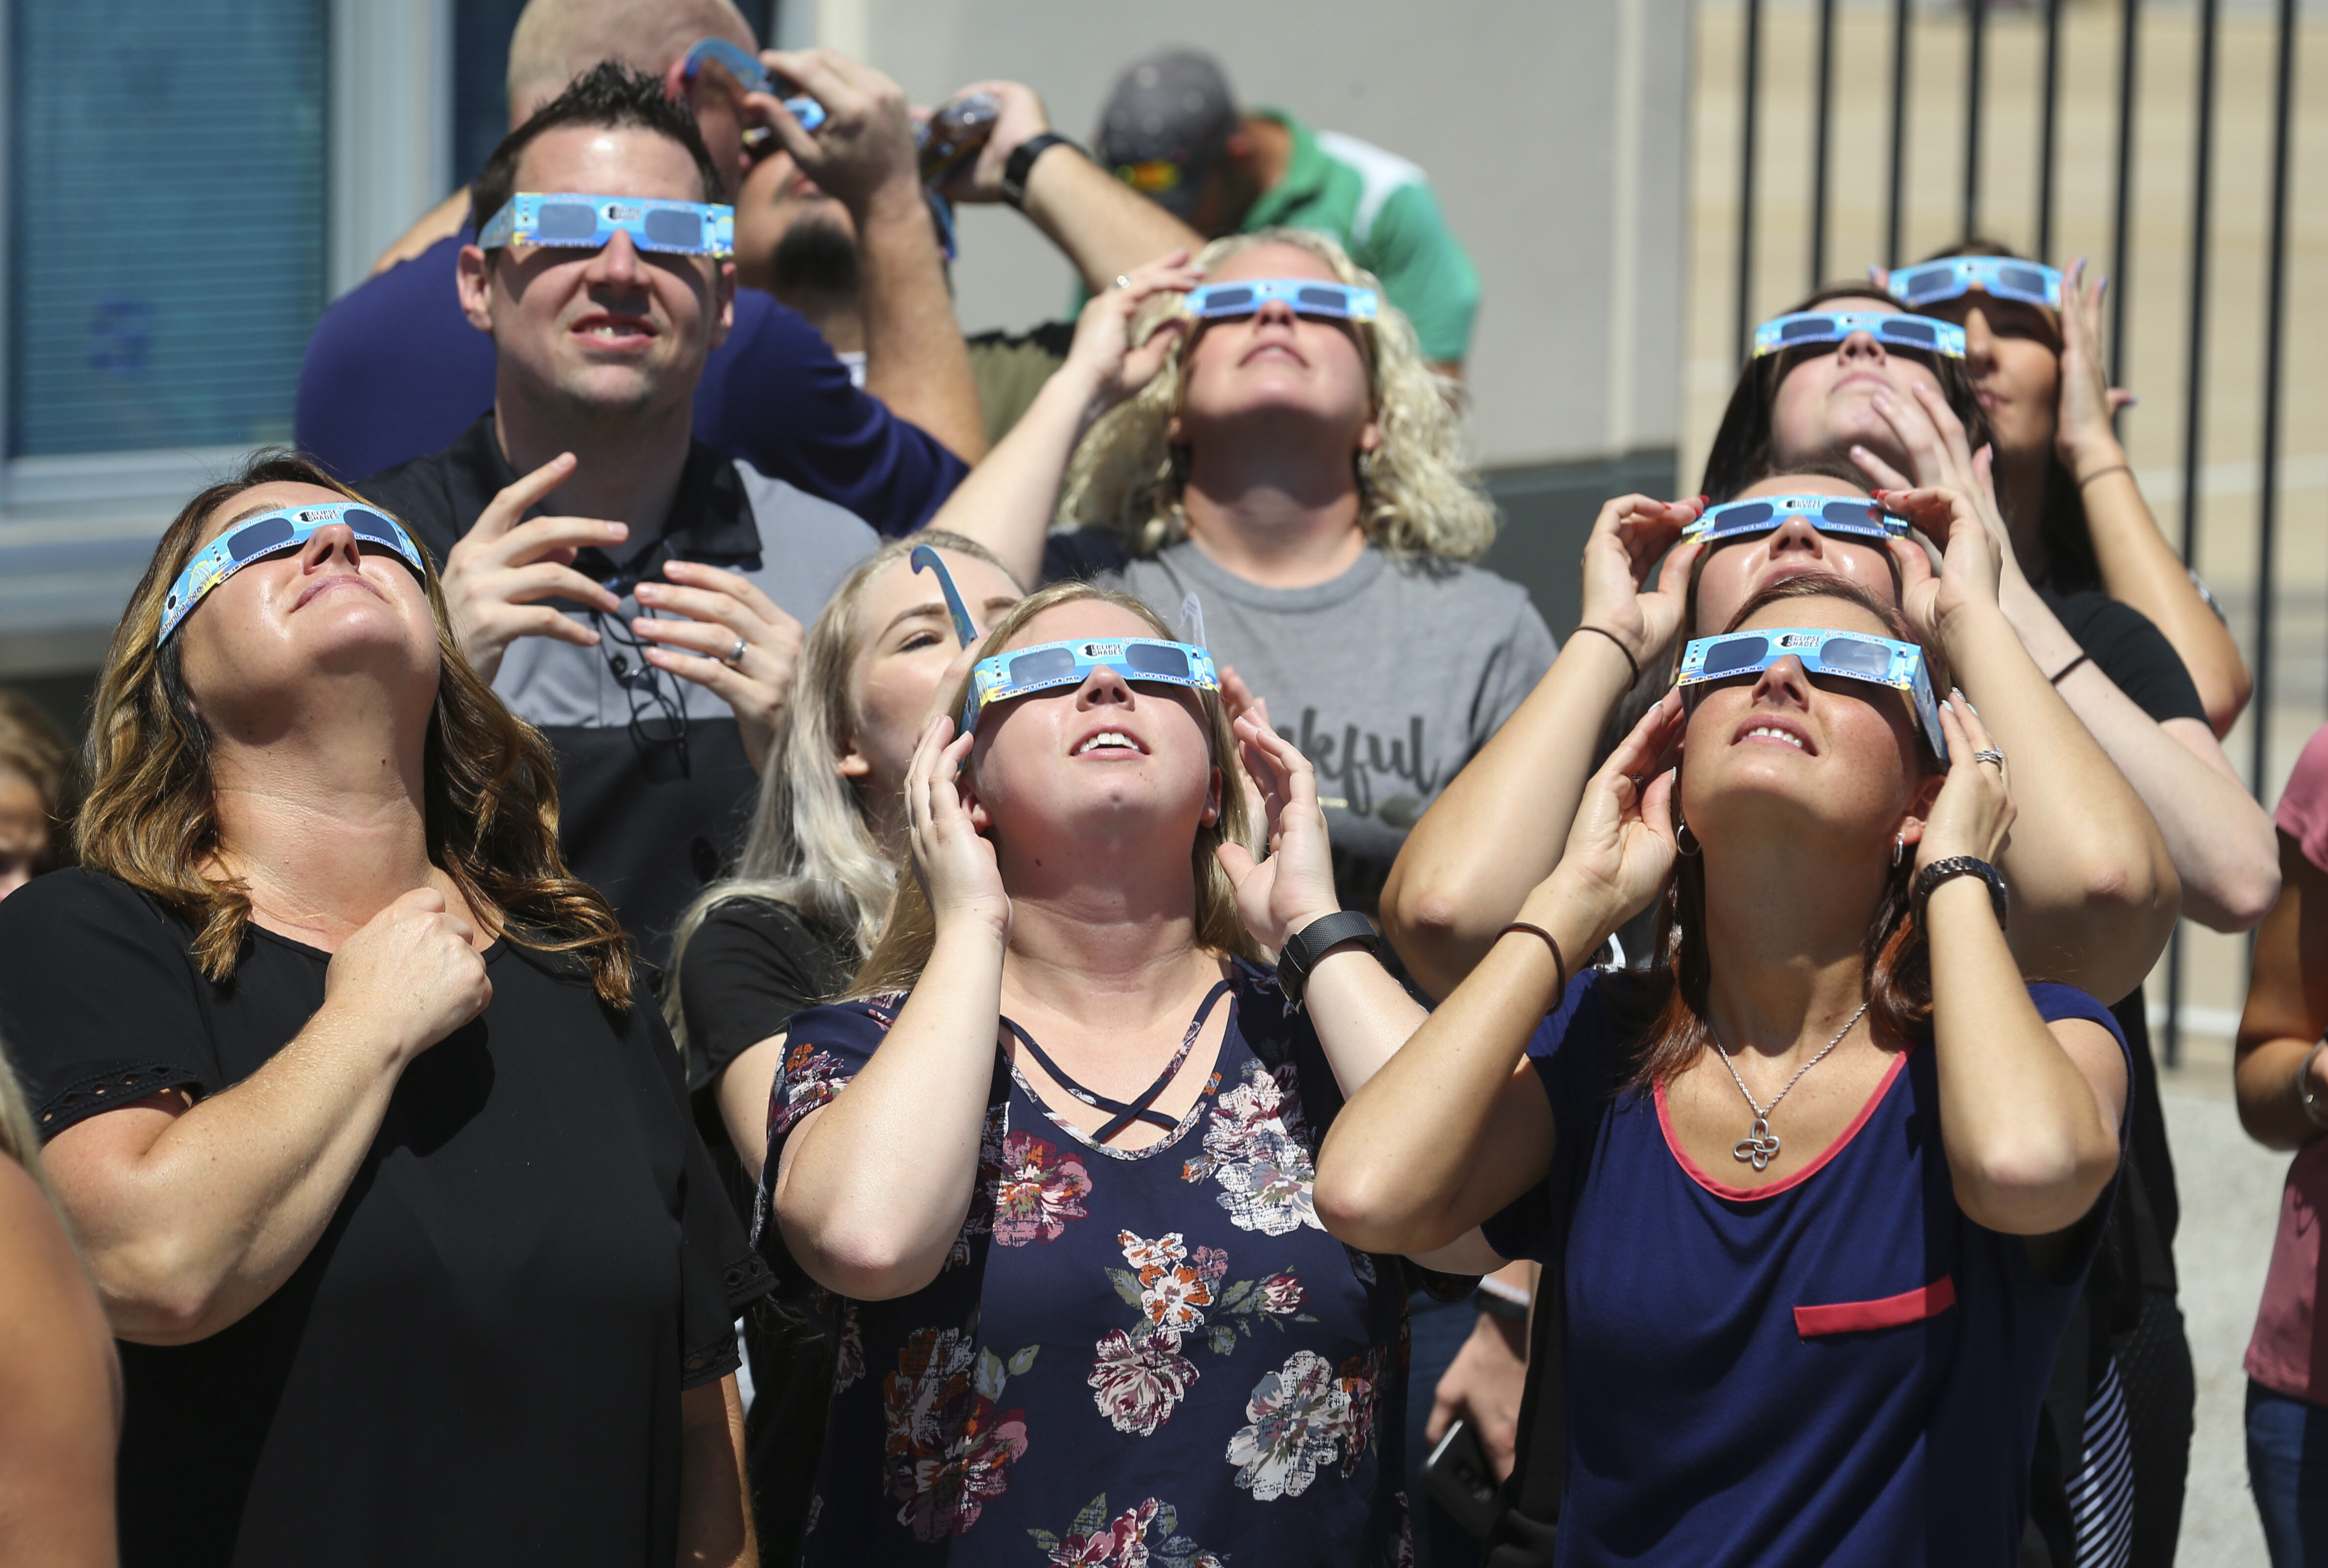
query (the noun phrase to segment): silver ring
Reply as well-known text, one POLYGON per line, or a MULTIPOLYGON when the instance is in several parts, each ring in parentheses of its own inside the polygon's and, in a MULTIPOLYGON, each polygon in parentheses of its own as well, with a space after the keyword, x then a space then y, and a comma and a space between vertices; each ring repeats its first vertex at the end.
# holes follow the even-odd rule
POLYGON ((747 649, 746 639, 739 636, 733 649, 720 661, 732 667, 736 667, 745 654, 747 649))
POLYGON ((1131 280, 1128 275, 1118 275, 1114 280, 1114 287, 1120 289, 1128 289, 1131 285, 1131 280))
POLYGON ((1973 759, 1976 763, 1994 762, 2002 768, 2005 762, 2004 753, 1995 748, 1986 748, 1976 751, 1973 755, 1973 759))

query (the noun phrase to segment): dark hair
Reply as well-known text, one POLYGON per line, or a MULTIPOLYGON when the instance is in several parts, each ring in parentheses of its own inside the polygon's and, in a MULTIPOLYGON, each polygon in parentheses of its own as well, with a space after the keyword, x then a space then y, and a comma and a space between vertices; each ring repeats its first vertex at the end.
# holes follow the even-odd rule
MULTIPOLYGON (((1746 487, 1778 471, 1815 471, 1809 463, 1778 464, 1772 453, 1770 422, 1778 388, 1787 373, 1814 353, 1833 351, 1832 345, 1781 351, 1751 359, 1742 368, 1709 453, 1699 489, 1717 503, 1730 499, 1746 487)), ((1972 383, 1960 361, 1936 354, 1930 360, 1942 394, 1965 426, 1969 445, 1976 450, 1990 438, 1972 383)), ((1884 297, 1876 285, 1863 282, 1826 285, 1780 314, 1806 311, 1837 299, 1884 297)))
MULTIPOLYGON (((1710 960, 1706 947, 1703 860, 1690 856, 1679 858, 1658 910, 1650 967, 1610 975, 1609 996, 1621 1027, 1637 1040, 1631 1084, 1638 1091, 1671 1079, 1695 1063, 1711 1036, 1704 1020, 1710 981, 1710 960)), ((1929 956, 1920 925, 1912 915, 1910 895, 1915 869, 1911 856, 1891 869, 1867 929, 1863 950, 1869 1020, 1878 1045, 1896 1050, 1929 1038, 1931 1003, 1929 956)), ((1749 599, 1723 629, 1728 634, 1770 603, 1813 597, 1840 600, 1867 611, 1897 640, 1918 641, 1900 611, 1883 605, 1850 580, 1826 574, 1804 574, 1775 583, 1749 599)), ((1926 647, 1927 664, 1936 692, 1948 690, 1948 673, 1938 649, 1926 647)), ((1928 773, 1943 768, 1928 742, 1919 742, 1918 757, 1928 773)), ((1673 798, 1678 816, 1680 794, 1678 775, 1673 798)))
MULTIPOLYGON (((164 530, 117 630, 94 696, 87 749, 92 784, 75 828, 80 862, 151 894, 194 929, 194 953, 206 977, 223 982, 234 974, 251 907, 247 887, 238 880, 212 880, 202 869, 220 846, 209 732, 183 679, 183 635, 155 646, 164 595, 194 552, 215 509, 252 487, 275 481, 314 485, 363 501, 302 455, 279 447, 255 452, 233 475, 196 493, 164 530)), ((425 742, 424 819, 427 855, 474 909, 499 910, 510 941, 538 951, 575 954, 587 966, 597 995, 611 1007, 628 1008, 634 985, 630 943, 602 894, 570 874, 559 852, 555 757, 540 732, 513 716, 459 651, 434 564, 422 579, 436 628, 441 671, 425 742)))
POLYGON ((32 861, 30 873, 36 876, 74 863, 71 836, 81 794, 81 773, 70 742, 48 714, 27 695, 0 687, 0 768, 14 768, 33 784, 48 823, 46 843, 32 861))
MULTIPOLYGON (((2037 532, 2044 552, 2037 583, 2063 594, 2102 586, 2080 488, 2055 449, 2048 451, 2046 483, 2037 532)), ((2025 260, 2007 244, 1976 235, 1930 255, 1926 261, 1961 257, 1995 257, 2025 260)))
POLYGON ((506 136, 493 150, 473 184, 469 224, 477 234, 517 191, 518 164, 526 147, 546 131, 564 126, 641 128, 658 133, 680 144, 691 155, 700 177, 703 202, 715 203, 725 201, 726 185, 703 141, 693 116, 683 102, 666 97, 661 80, 609 60, 577 76, 565 90, 506 136))

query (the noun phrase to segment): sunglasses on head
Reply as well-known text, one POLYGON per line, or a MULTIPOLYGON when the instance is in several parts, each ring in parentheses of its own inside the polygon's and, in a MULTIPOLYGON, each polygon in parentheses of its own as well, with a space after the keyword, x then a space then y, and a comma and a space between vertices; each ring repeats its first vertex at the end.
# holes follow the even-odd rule
MULTIPOLYGON (((681 61, 682 77, 692 83, 707 64, 713 64, 728 76, 741 91, 776 97, 804 129, 812 133, 819 129, 828 117, 822 106, 814 99, 794 90, 794 96, 784 96, 794 86, 774 76, 750 52, 723 39, 705 38, 692 44, 681 61)), ((756 127, 765 141, 770 134, 763 127, 756 127)), ((750 131, 746 132, 747 144, 755 140, 750 131)))
POLYGON ((618 231, 629 235, 634 247, 642 251, 728 257, 734 252, 734 210, 730 205, 577 193, 546 194, 523 192, 513 195, 488 222, 476 242, 486 250, 521 243, 539 247, 602 249, 618 231))
POLYGON ((1873 500, 1857 498, 1825 496, 1779 496, 1734 501, 1713 507, 1683 528, 1683 539, 1717 543, 1741 537, 1758 536, 1774 531, 1798 516, 1823 535, 1841 534, 1876 539, 1908 537, 1910 526, 1906 518, 1886 512, 1873 500))
POLYGON ((1935 755, 1945 762, 1948 753, 1921 647, 1869 634, 1815 629, 1768 629, 1688 640, 1676 686, 1681 688, 1730 680, 1766 671, 1785 658, 1797 657, 1807 674, 1833 676, 1899 689, 1909 695, 1914 714, 1935 755))
POLYGON ((1234 320, 1253 316, 1268 302, 1282 301, 1299 315, 1338 321, 1373 322, 1379 317, 1381 303, 1377 291, 1342 284, 1303 279, 1263 279, 1200 285, 1185 295, 1186 310, 1199 320, 1234 320))
POLYGON ((361 543, 384 547, 397 555, 425 582, 427 568, 418 546, 393 518, 361 503, 332 503, 286 508, 268 511, 236 525, 191 558, 165 596, 156 647, 165 642, 200 601, 248 565, 302 546, 320 529, 333 523, 346 523, 361 543))
POLYGON ((2059 269, 2035 263, 2001 257, 1959 257, 1945 258, 1892 271, 1887 286, 1890 296, 1912 308, 1958 298, 1976 288, 1994 297, 2059 310, 2062 278, 2059 269))
POLYGON ((1963 329, 1948 322, 1918 315, 1868 312, 1803 312, 1779 316, 1759 325, 1754 331, 1752 357, 1758 358, 1799 346, 1842 342, 1858 331, 1867 331, 1888 349, 1936 353, 1957 359, 1966 357, 1966 340, 1963 329))

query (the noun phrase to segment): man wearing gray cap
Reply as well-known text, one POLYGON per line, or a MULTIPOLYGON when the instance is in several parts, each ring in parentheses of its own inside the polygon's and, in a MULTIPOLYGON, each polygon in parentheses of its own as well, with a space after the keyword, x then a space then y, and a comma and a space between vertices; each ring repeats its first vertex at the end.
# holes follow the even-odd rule
POLYGON ((1479 296, 1478 275, 1450 228, 1422 169, 1407 160, 1348 135, 1312 129, 1283 109, 1240 113, 1218 61, 1198 51, 1162 50, 1134 62, 1118 78, 1103 108, 1095 150, 1096 161, 1210 238, 1277 225, 1317 230, 1337 238, 1356 264, 1380 277, 1391 299, 1413 322, 1426 356, 1443 370, 1457 372, 1465 355, 1479 296))

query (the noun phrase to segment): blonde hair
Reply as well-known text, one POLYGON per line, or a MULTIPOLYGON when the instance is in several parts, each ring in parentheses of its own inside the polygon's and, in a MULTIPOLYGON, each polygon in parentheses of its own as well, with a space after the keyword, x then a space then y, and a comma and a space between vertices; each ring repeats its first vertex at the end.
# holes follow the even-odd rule
MULTIPOLYGON (((1454 385, 1426 362, 1411 322, 1385 297, 1377 321, 1354 325, 1368 370, 1382 442, 1373 454, 1352 456, 1360 494, 1359 522, 1368 539, 1387 554, 1475 562, 1487 552, 1497 532, 1497 514, 1462 452, 1454 385)), ((1181 500, 1187 463, 1166 439, 1169 425, 1182 403, 1186 357, 1193 332, 1169 349, 1161 369, 1138 394, 1100 419, 1076 449, 1069 464, 1056 520, 1060 527, 1096 527, 1116 535, 1138 555, 1148 557, 1187 535, 1181 500)), ((1266 246, 1291 246, 1318 257, 1344 283, 1385 293, 1377 277, 1355 265, 1335 240, 1305 229, 1272 228, 1214 240, 1199 253, 1196 264, 1209 270, 1239 253, 1266 246)), ((1185 308, 1182 295, 1165 295, 1147 307, 1133 327, 1138 339, 1185 308)))
MULTIPOLYGON (((796 666, 793 700, 784 711, 737 873, 707 887, 681 914, 673 938, 671 968, 677 975, 691 938, 711 910, 732 901, 750 899, 782 902, 850 937, 859 962, 871 951, 887 916, 900 858, 875 835, 873 814, 861 789, 839 774, 835 765, 860 723, 856 670, 866 636, 863 604, 875 581, 922 544, 980 559, 1009 574, 991 551, 968 537, 940 530, 926 530, 885 543, 844 577, 804 638, 796 666)), ((662 1003, 667 1022, 683 1050, 688 1044, 680 985, 671 985, 662 1003)))
POLYGON ((0 1047, 0 1153, 14 1160, 53 1200, 40 1158, 41 1143, 21 1083, 9 1060, 4 1047, 0 1047))
MULTIPOLYGON (((1221 844, 1234 842, 1257 851, 1238 777, 1237 745, 1217 693, 1198 692, 1213 767, 1222 771, 1221 810, 1215 822, 1197 827, 1190 854, 1195 875, 1197 941, 1205 947, 1260 962, 1270 956, 1248 931, 1237 909, 1234 890, 1214 853, 1221 844)), ((852 984, 850 994, 861 996, 911 989, 918 981, 934 946, 934 916, 910 864, 898 872, 887 921, 852 984)), ((996 655, 1033 618, 1062 604, 1094 600, 1130 611, 1148 623, 1158 636, 1169 639, 1173 635, 1153 611, 1134 597, 1080 582, 1064 582, 1043 589, 1015 604, 989 635, 981 649, 981 658, 996 655)), ((952 694, 951 706, 958 711, 971 689, 967 677, 952 694)))
POLYGON ((699 38, 719 37, 757 53, 750 24, 729 0, 532 0, 520 14, 510 39, 505 89, 512 129, 564 90, 573 79, 605 61, 615 60, 660 78, 699 38))
MULTIPOLYGON (((248 889, 239 880, 211 880, 202 869, 221 849, 208 726, 196 710, 181 672, 182 635, 156 646, 164 595, 198 546, 211 513, 247 490, 272 481, 314 485, 363 501, 306 460, 278 448, 255 453, 233 476, 196 494, 165 529, 117 627, 94 696, 88 751, 90 789, 75 826, 80 863, 151 894, 195 929, 194 950, 203 974, 216 983, 231 978, 251 910, 248 889)), ((474 910, 500 912, 510 941, 540 951, 578 953, 587 963, 597 995, 616 1009, 629 1006, 633 966, 629 942, 602 894, 569 873, 559 851, 555 763, 540 733, 513 716, 457 649, 436 570, 428 563, 422 580, 436 629, 441 671, 426 740, 424 816, 427 857, 450 878, 474 910)))

